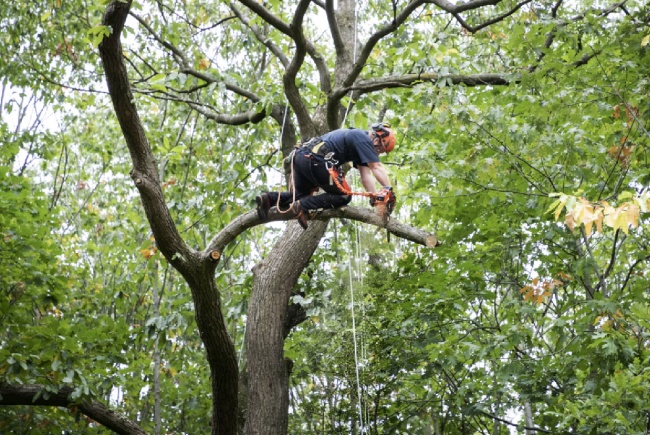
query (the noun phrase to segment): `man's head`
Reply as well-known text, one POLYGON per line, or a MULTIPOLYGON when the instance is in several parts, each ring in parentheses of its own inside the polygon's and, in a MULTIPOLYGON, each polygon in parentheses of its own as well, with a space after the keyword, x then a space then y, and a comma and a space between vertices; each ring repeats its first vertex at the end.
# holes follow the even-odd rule
POLYGON ((373 142, 374 147, 378 154, 386 153, 390 153, 394 148, 396 143, 396 139, 394 133, 390 128, 390 124, 386 123, 377 123, 372 125, 372 129, 370 132, 370 136, 373 142))

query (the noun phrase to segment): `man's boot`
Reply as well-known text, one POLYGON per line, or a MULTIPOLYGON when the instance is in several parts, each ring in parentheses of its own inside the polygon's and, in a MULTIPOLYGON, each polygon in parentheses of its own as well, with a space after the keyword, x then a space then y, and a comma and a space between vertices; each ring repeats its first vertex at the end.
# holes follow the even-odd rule
POLYGON ((271 202, 268 193, 263 193, 263 194, 256 196, 255 200, 257 205, 257 212, 259 219, 263 221, 267 220, 268 216, 268 212, 271 207, 271 202))
POLYGON ((307 211, 303 210, 300 204, 300 201, 295 201, 291 206, 292 211, 296 214, 296 218, 301 227, 305 230, 308 228, 308 215, 307 211))

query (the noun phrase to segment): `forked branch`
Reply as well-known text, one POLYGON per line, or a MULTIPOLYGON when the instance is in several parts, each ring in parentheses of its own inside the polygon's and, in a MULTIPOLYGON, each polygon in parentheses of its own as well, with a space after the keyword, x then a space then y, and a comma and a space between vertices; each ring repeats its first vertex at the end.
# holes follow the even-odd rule
MULTIPOLYGON (((345 218, 373 225, 380 228, 384 228, 393 235, 427 247, 432 248, 440 245, 436 235, 421 229, 404 224, 394 219, 385 220, 371 209, 353 206, 348 206, 341 208, 321 211, 311 215, 312 220, 328 220, 334 218, 345 218)), ((225 247, 248 229, 264 223, 290 220, 296 217, 293 212, 281 213, 272 207, 267 221, 261 221, 255 211, 250 211, 233 220, 213 238, 204 251, 204 256, 209 256, 214 260, 218 260, 225 247)))

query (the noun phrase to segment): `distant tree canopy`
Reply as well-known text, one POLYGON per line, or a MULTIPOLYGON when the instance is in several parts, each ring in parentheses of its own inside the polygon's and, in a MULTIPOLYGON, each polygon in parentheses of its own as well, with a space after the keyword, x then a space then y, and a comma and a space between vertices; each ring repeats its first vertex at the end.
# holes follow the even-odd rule
MULTIPOLYGON (((413 433, 435 434, 576 433, 645 433, 650 423, 649 305, 650 119, 650 9, 643 1, 412 1, 160 2, 9 2, 0 12, 0 136, 0 432, 17 434, 86 433, 160 434, 413 433), (396 185, 397 209, 388 224, 376 216, 363 199, 354 199, 350 207, 317 215, 305 232, 286 214, 271 212, 271 223, 258 220, 252 199, 261 191, 287 188, 282 162, 297 142, 339 127, 364 128, 379 120, 389 122, 397 132, 397 150, 382 159, 396 185)), ((357 191, 362 188, 354 170, 347 177, 357 191)))

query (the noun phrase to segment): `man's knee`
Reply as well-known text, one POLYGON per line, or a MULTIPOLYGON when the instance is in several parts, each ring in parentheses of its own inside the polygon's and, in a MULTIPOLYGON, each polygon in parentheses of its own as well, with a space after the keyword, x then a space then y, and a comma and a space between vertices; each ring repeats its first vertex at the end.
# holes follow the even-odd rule
POLYGON ((343 204, 341 205, 346 205, 350 203, 352 198, 352 196, 350 195, 344 195, 343 198, 343 204))

